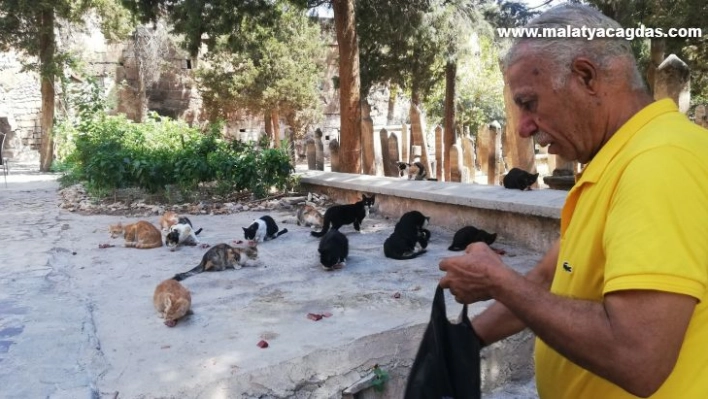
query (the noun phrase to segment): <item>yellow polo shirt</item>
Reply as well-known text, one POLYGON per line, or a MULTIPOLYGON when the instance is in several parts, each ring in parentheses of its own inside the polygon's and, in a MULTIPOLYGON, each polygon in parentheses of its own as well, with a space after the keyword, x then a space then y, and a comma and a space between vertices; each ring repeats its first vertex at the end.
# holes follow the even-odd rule
MULTIPOLYGON (((551 291, 562 296, 601 302, 605 293, 630 289, 656 290, 689 295, 699 300, 673 372, 653 398, 682 399, 708 399, 708 181, 708 131, 689 121, 671 100, 662 100, 651 104, 635 115, 618 130, 587 166, 568 196, 561 215, 561 246, 551 291)), ((635 397, 617 386, 574 364, 537 339, 535 355, 538 392, 541 399, 607 399, 635 397)))

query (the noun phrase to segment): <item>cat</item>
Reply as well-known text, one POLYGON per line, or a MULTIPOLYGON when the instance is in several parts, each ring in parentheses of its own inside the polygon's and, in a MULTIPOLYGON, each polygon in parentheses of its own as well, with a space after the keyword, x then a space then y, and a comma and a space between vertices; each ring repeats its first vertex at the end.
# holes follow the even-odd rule
POLYGON ((383 245, 384 249, 384 253, 386 257, 400 260, 411 259, 425 253, 430 237, 430 231, 425 228, 429 221, 429 217, 424 216, 420 211, 410 211, 401 216, 394 228, 394 232, 386 239, 383 245), (416 250, 417 244, 421 248, 416 250))
POLYGON ((161 232, 150 222, 142 220, 134 223, 123 225, 119 223, 115 225, 109 225, 109 231, 112 238, 116 238, 122 234, 124 237, 126 247, 133 247, 141 249, 147 249, 159 247, 163 246, 161 232))
POLYGON ((331 270, 335 268, 340 268, 345 266, 349 248, 347 236, 335 229, 332 229, 325 234, 321 239, 319 244, 318 251, 320 255, 320 263, 325 270, 331 270))
POLYGON ((451 251, 460 251, 465 250, 468 245, 475 242, 483 242, 490 246, 497 238, 497 233, 490 233, 472 226, 465 226, 456 232, 453 238, 452 245, 447 249, 451 251))
POLYGON ((539 175, 539 173, 532 174, 523 170, 519 168, 513 168, 503 177, 503 187, 510 189, 518 189, 523 191, 532 189, 530 188, 536 181, 539 175))
POLYGON ((169 232, 166 236, 165 241, 166 245, 173 250, 177 248, 180 245, 186 245, 195 246, 199 244, 199 240, 197 236, 202 229, 194 231, 191 224, 183 223, 178 223, 171 226, 169 232))
POLYGON ((315 237, 321 237, 325 235, 330 228, 337 230, 343 225, 353 223, 355 231, 360 231, 360 227, 363 220, 369 213, 370 208, 375 204, 375 195, 368 196, 364 194, 361 200, 353 204, 341 205, 335 205, 327 209, 324 215, 323 229, 319 232, 312 231, 311 235, 315 237))
POLYGON ((191 294, 184 286, 174 279, 169 279, 159 283, 154 292, 153 299, 153 303, 160 316, 165 319, 164 324, 170 327, 174 327, 178 320, 190 312, 191 302, 191 294))
POLYGON ((408 167, 408 180, 426 180, 427 176, 427 172, 425 167, 422 162, 416 161, 417 162, 410 163, 408 167))
POLYGON ((417 161, 412 163, 396 162, 399 170, 399 176, 402 177, 408 176, 408 180, 426 180, 427 174, 425 167, 422 162, 417 161))
POLYGON ((300 225, 308 227, 314 227, 321 228, 323 224, 323 216, 314 206, 307 204, 303 204, 298 208, 297 215, 297 225, 300 225))
POLYGON ((273 218, 267 215, 265 215, 255 220, 248 228, 243 228, 244 232, 244 238, 247 240, 251 240, 257 242, 270 240, 288 232, 287 228, 279 231, 276 223, 273 218))
POLYGON ((160 224, 162 231, 168 231, 171 226, 179 222, 179 218, 176 212, 172 211, 165 211, 160 218, 159 224, 160 224))
MULTIPOLYGON (((190 219, 185 216, 180 216, 176 213, 172 211, 166 211, 161 217, 159 223, 161 227, 162 231, 169 231, 171 226, 178 224, 186 224, 193 228, 193 226, 190 219)), ((197 235, 202 231, 202 227, 195 232, 195 235, 197 235)))
POLYGON ((203 256, 202 260, 199 265, 186 272, 177 274, 172 278, 177 281, 181 281, 189 277, 203 272, 218 271, 222 271, 226 269, 233 269, 238 270, 247 264, 248 260, 256 260, 258 251, 256 246, 233 247, 224 243, 216 245, 208 250, 203 256))

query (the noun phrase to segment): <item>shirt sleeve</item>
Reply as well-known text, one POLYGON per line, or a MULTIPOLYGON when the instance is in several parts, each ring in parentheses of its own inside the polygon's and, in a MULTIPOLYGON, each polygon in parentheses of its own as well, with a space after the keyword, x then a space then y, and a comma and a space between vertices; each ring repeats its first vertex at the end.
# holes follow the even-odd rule
POLYGON ((703 300, 708 282, 708 171, 704 162, 688 151, 676 147, 666 146, 648 150, 637 155, 627 166, 620 179, 611 200, 603 241, 606 259, 604 294, 615 291, 632 289, 655 290, 684 294, 703 300))

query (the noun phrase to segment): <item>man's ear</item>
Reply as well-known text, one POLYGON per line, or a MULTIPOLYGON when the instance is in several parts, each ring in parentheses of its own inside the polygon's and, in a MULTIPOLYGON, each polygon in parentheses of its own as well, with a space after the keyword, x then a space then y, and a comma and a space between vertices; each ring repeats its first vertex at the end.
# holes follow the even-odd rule
POLYGON ((584 86, 587 90, 593 94, 596 94, 598 89, 598 74, 596 64, 586 58, 580 57, 572 61, 571 70, 574 78, 578 79, 582 86, 584 86))

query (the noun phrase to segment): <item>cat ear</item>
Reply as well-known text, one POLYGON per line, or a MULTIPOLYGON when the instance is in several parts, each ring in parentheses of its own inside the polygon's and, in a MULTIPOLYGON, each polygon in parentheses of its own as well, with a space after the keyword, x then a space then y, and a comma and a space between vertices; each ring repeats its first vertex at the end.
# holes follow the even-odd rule
POLYGON ((532 175, 534 178, 535 179, 537 179, 539 175, 539 173, 536 173, 532 175))
POLYGON ((247 228, 243 228, 244 232, 247 232, 249 230, 247 228))

